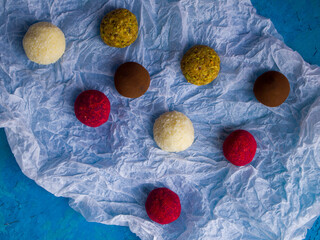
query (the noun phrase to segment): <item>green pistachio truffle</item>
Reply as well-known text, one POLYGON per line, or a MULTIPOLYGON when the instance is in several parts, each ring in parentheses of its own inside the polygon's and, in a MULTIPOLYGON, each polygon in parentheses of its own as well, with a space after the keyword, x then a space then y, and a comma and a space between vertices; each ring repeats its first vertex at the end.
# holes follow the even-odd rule
POLYGON ((196 45, 189 49, 183 57, 181 61, 181 66, 182 72, 188 82, 197 85, 204 85, 208 84, 214 80, 218 75, 220 68, 220 59, 216 52, 211 48, 207 46, 201 45, 196 45))
POLYGON ((108 45, 112 47, 122 48, 126 47, 130 45, 137 39, 138 33, 138 23, 135 15, 126 9, 117 9, 108 13, 103 19, 100 25, 100 34, 103 41, 108 45))

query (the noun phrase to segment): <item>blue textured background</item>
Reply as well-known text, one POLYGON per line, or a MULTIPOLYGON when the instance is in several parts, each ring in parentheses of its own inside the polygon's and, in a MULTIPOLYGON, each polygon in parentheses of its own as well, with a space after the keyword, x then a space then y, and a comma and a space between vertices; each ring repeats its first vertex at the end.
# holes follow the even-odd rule
MULTIPOLYGON (((0 129, 0 153, 1 157, 0 166, 0 239, 93 239, 104 239, 108 240, 119 239, 124 239, 129 240, 138 238, 125 227, 111 226, 107 226, 100 224, 86 222, 83 217, 68 206, 68 200, 63 198, 57 198, 36 185, 33 181, 24 176, 15 161, 7 142, 3 129, 0 129)), ((287 0, 283 1, 273 0, 252 0, 253 5, 257 8, 259 14, 271 19, 279 33, 283 36, 287 45, 300 53, 306 61, 310 63, 320 65, 320 35, 320 0, 287 0)), ((309 230, 306 239, 320 239, 320 219, 318 219, 311 230, 309 230)))

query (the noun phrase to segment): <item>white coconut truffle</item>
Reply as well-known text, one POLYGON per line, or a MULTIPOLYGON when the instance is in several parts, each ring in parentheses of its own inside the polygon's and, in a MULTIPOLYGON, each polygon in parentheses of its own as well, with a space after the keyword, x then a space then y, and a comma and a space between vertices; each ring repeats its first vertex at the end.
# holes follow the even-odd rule
POLYGON ((171 111, 173 112, 168 112, 161 115, 155 122, 153 129, 154 139, 158 146, 163 150, 170 152, 177 152, 185 150, 193 144, 194 138, 194 130, 193 125, 190 119, 182 113, 175 111, 171 111))
POLYGON ((57 61, 63 54, 65 50, 65 37, 63 33, 59 28, 52 24, 48 22, 38 22, 29 27, 29 28, 23 39, 23 47, 27 56, 30 60, 39 64, 43 64, 45 65, 53 63, 57 61))

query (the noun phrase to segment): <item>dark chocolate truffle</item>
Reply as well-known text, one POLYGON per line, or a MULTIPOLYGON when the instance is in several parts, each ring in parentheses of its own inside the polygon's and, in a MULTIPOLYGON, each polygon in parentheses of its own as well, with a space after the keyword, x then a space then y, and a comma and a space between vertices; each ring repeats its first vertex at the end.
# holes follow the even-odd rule
POLYGON ((129 98, 136 98, 141 96, 146 92, 149 87, 150 83, 150 76, 147 70, 141 65, 137 63, 133 62, 128 62, 123 64, 122 64, 116 71, 114 78, 115 82, 115 86, 118 92, 122 95, 129 98))
POLYGON ((180 215, 181 211, 181 206, 179 196, 174 192, 167 188, 157 188, 150 192, 147 198, 145 205, 146 210, 148 215, 150 219, 160 224, 168 224, 178 219, 180 215))
POLYGON ((74 105, 75 114, 78 120, 82 123, 88 126, 93 127, 97 127, 103 124, 108 120, 110 112, 110 104, 109 100, 106 95, 99 91, 95 90, 88 90, 81 93, 77 98, 74 105))
POLYGON ((288 79, 282 74, 280 72, 274 71, 268 71, 258 77, 254 85, 253 91, 254 91, 255 96, 259 102, 269 107, 276 107, 280 105, 286 100, 288 96, 290 91, 290 87, 288 79))

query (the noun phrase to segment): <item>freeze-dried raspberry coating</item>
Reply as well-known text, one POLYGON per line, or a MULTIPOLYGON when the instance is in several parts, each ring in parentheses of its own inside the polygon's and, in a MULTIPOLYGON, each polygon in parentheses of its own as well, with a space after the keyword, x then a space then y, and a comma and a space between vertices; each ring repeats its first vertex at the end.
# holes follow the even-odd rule
POLYGON ((172 191, 166 188, 157 188, 150 192, 148 196, 146 201, 145 206, 147 213, 151 220, 152 220, 160 224, 168 224, 174 221, 179 218, 181 211, 181 207, 180 200, 178 195, 172 191))
POLYGON ((84 124, 91 127, 97 127, 103 124, 108 120, 110 112, 110 104, 109 100, 106 95, 99 91, 95 90, 88 90, 81 93, 77 98, 74 106, 75 114, 78 120, 84 124))
POLYGON ((253 159, 255 155, 257 147, 257 144, 254 138, 248 131, 242 130, 236 130, 229 135, 224 142, 223 147, 224 156, 233 164, 237 166, 243 166, 251 162, 253 159))

